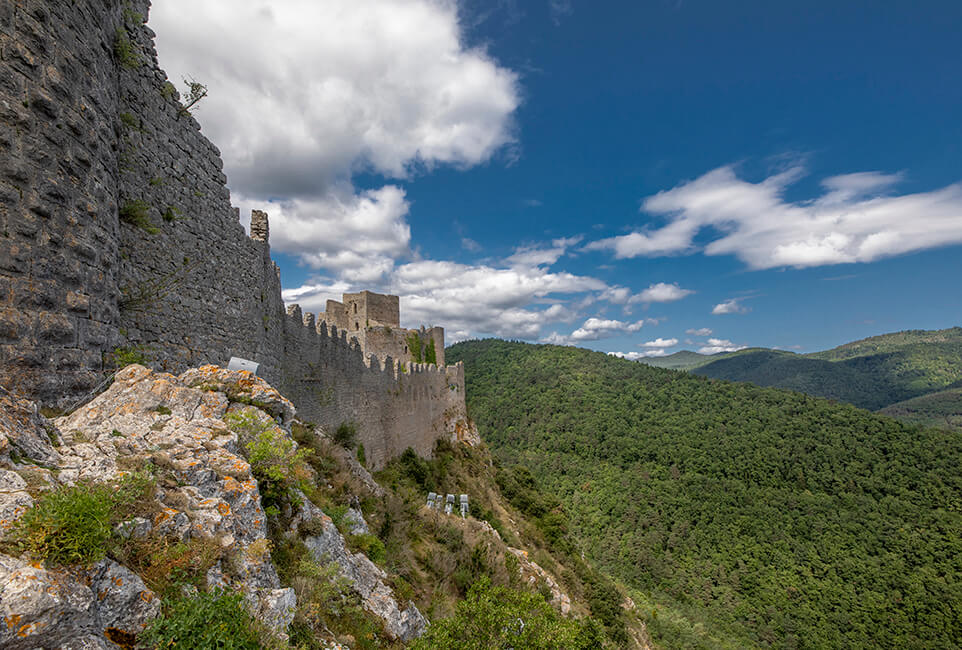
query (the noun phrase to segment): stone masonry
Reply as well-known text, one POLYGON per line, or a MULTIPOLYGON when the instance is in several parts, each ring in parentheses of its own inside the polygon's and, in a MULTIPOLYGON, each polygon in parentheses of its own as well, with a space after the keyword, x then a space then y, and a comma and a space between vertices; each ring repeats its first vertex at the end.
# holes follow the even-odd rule
POLYGON ((182 107, 176 89, 157 64, 152 32, 146 24, 149 0, 17 0, 0 2, 0 384, 51 406, 67 406, 89 394, 124 356, 142 355, 150 366, 175 373, 207 363, 224 365, 232 355, 257 360, 263 377, 292 397, 303 416, 327 427, 355 421, 370 464, 376 468, 409 446, 428 456, 438 437, 473 437, 464 406, 463 368, 443 366, 443 329, 418 330, 419 337, 435 339, 438 365, 412 364, 404 354, 396 298, 363 292, 343 305, 364 305, 364 328, 329 324, 284 308, 278 268, 270 259, 268 215, 254 211, 248 238, 231 203, 219 151, 201 134, 199 124, 182 107))
MULTIPOLYGON (((317 313, 317 320, 326 324, 328 328, 334 327, 348 332, 348 338, 357 341, 366 357, 372 355, 382 358, 390 357, 405 364, 419 361, 411 347, 413 343, 423 351, 433 342, 435 353, 433 364, 444 366, 444 331, 442 327, 421 328, 416 330, 400 328, 399 296, 378 294, 370 291, 363 291, 358 293, 344 293, 341 302, 327 300, 325 312, 317 313)), ((422 353, 420 361, 429 361, 422 353)))

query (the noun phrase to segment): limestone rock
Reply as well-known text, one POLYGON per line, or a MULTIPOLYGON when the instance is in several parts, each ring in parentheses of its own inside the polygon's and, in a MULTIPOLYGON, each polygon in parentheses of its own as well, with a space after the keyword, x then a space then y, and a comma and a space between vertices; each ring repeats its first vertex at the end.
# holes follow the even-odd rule
POLYGON ((7 465, 15 463, 17 458, 22 457, 48 465, 55 465, 59 457, 51 442, 46 430, 47 422, 40 414, 36 404, 27 400, 18 398, 0 386, 0 462, 7 465))
POLYGON ((18 474, 12 471, 0 469, 0 535, 6 533, 20 517, 33 503, 33 499, 26 490, 27 485, 25 480, 18 474))
POLYGON ((160 611, 160 601, 143 583, 141 579, 123 566, 111 561, 104 561, 89 570, 56 571, 12 557, 0 555, 0 616, 6 624, 0 626, 0 647, 12 650, 33 650, 37 648, 107 648, 106 638, 118 632, 125 634, 138 634, 160 611))
POLYGON ((523 580, 533 587, 540 581, 547 586, 551 594, 551 604, 557 608, 562 614, 567 615, 571 610, 571 602, 570 598, 543 568, 529 559, 527 551, 510 547, 506 549, 519 559, 519 572, 523 580))
POLYGON ((421 635, 427 627, 427 621, 413 603, 409 602, 405 611, 401 610, 390 587, 385 584, 386 574, 362 553, 352 554, 330 517, 308 502, 304 507, 301 517, 311 522, 320 532, 305 538, 304 542, 314 559, 319 562, 333 562, 339 566, 341 574, 351 582, 353 588, 361 597, 363 607, 383 620, 386 632, 393 638, 406 642, 421 635))
POLYGON ((179 379, 183 384, 192 388, 214 391, 225 394, 229 401, 253 405, 271 415, 283 426, 288 427, 296 413, 293 404, 265 381, 248 371, 232 371, 212 365, 207 365, 199 368, 190 369, 180 375, 179 379))
POLYGON ((349 507, 344 516, 344 520, 350 525, 349 532, 351 535, 370 534, 370 531, 361 511, 354 507, 349 507))

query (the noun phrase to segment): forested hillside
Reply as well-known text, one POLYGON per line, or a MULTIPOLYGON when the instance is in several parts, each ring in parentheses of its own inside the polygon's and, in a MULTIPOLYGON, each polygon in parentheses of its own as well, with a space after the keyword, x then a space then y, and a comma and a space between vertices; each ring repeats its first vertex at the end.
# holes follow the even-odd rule
MULTIPOLYGON (((846 344, 830 350, 806 354, 797 354, 780 350, 757 348, 713 355, 701 355, 686 350, 661 358, 646 359, 645 363, 651 366, 689 371, 712 378, 751 382, 760 386, 783 388, 843 401, 871 410, 878 410, 893 404, 945 389, 962 379, 962 327, 935 331, 913 330, 877 336, 846 344)), ((949 413, 937 412, 934 422, 942 422, 949 413)), ((938 407, 942 402, 937 400, 929 404, 930 408, 938 407)), ((895 417, 901 417, 901 410, 891 411, 895 417)))
POLYGON ((650 367, 582 349, 487 340, 461 343, 448 350, 450 361, 465 361, 469 409, 486 441, 505 464, 527 465, 546 490, 560 497, 585 554, 637 589, 636 597, 647 609, 649 630, 664 647, 777 647, 782 648, 955 647, 962 635, 962 433, 914 428, 846 405, 791 392, 720 381, 650 367))

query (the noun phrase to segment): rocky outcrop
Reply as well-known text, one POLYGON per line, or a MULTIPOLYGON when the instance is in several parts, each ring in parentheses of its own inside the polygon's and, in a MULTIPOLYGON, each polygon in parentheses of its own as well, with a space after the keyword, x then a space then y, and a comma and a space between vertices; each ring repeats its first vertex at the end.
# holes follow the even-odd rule
MULTIPOLYGON (((229 371, 213 366, 191 369, 176 377, 133 364, 117 374, 107 391, 69 415, 47 422, 32 403, 0 393, 0 487, 0 527, 8 530, 44 490, 84 481, 107 482, 129 472, 152 468, 157 482, 155 515, 122 521, 115 530, 119 538, 141 540, 151 537, 186 543, 199 538, 220 546, 222 558, 206 573, 206 586, 240 590, 251 614, 283 636, 297 606, 294 590, 282 586, 270 558, 267 522, 259 488, 237 434, 228 424, 239 416, 296 448, 288 429, 296 414, 291 402, 264 381, 246 371, 229 371)), ((92 567, 55 570, 19 557, 0 556, 0 611, 5 622, 0 628, 0 647, 21 648, 53 647, 108 648, 113 640, 127 644, 160 610, 159 599, 130 568, 107 559, 92 567)), ((333 520, 301 493, 291 516, 291 534, 300 535, 317 563, 335 563, 360 598, 363 608, 381 619, 388 637, 406 642, 422 634, 428 623, 411 602, 402 611, 383 571, 361 553, 352 553, 333 520)), ((351 535, 370 533, 356 499, 343 519, 351 535)), ((384 492, 352 455, 346 454, 346 467, 376 494, 384 492)))
POLYGON ((539 584, 543 584, 551 594, 550 603, 566 616, 571 612, 571 599, 561 588, 548 572, 530 559, 526 550, 511 547, 507 547, 508 551, 514 555, 519 561, 519 572, 523 581, 533 588, 537 588, 539 584))
MULTIPOLYGON (((209 584, 242 590, 253 615, 283 634, 293 617, 296 604, 293 589, 283 588, 268 553, 266 518, 251 468, 240 451, 237 436, 221 419, 231 410, 264 409, 266 421, 288 424, 295 413, 289 401, 251 373, 233 373, 211 366, 191 370, 179 378, 132 364, 117 374, 110 389, 72 414, 53 421, 63 444, 54 450, 42 419, 25 402, 5 399, 0 424, 8 449, 19 451, 18 459, 48 464, 56 470, 42 474, 52 487, 84 481, 107 481, 127 472, 153 466, 158 474, 157 513, 152 519, 140 518, 121 524, 119 534, 141 538, 152 535, 183 542, 198 538, 217 541, 225 557, 208 575, 209 584)), ((115 563, 96 567, 86 573, 61 573, 5 556, 0 583, 5 585, 0 600, 5 620, 20 622, 5 629, 23 639, 22 648, 51 647, 85 637, 108 639, 107 629, 133 635, 160 610, 156 604, 146 608, 138 603, 154 603, 153 595, 133 572, 115 563)), ((6 463, 16 471, 0 470, 0 518, 7 529, 33 501, 22 475, 29 466, 12 460, 6 463)), ((92 641, 84 647, 99 647, 92 641)))
MULTIPOLYGON (((428 625, 427 621, 412 602, 402 611, 390 587, 385 582, 388 576, 362 553, 351 553, 344 538, 329 516, 306 500, 305 505, 292 525, 292 530, 302 529, 316 532, 304 538, 304 542, 315 561, 325 564, 335 563, 360 597, 363 608, 383 620, 385 630, 390 637, 406 642, 422 635, 428 625)), ((355 516, 363 523, 363 518, 358 511, 355 516)), ((352 525, 359 528, 356 520, 352 525)), ((368 528, 365 522, 363 528, 368 528)))
POLYGON ((0 646, 9 650, 34 650, 38 648, 70 647, 101 648, 118 647, 109 641, 121 641, 134 638, 160 611, 160 601, 135 573, 115 562, 105 560, 89 569, 70 572, 48 570, 37 564, 0 554, 0 646))

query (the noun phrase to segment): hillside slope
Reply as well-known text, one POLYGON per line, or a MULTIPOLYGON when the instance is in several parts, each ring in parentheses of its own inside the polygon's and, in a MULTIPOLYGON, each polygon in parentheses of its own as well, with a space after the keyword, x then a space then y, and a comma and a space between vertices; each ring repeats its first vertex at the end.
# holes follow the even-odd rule
POLYGON ((0 647, 11 650, 70 647, 287 649, 318 650, 331 648, 445 650, 452 647, 507 647, 545 650, 648 649, 647 635, 635 612, 622 610, 622 590, 576 553, 558 500, 541 492, 527 474, 497 468, 485 447, 440 441, 429 461, 408 450, 372 477, 364 467, 364 450, 352 425, 331 432, 296 419, 293 404, 256 375, 206 366, 175 376, 132 365, 118 372, 109 390, 70 414, 50 421, 39 415, 37 405, 0 389, 0 610, 0 647), (426 506, 428 492, 470 495, 468 517, 426 506))
POLYGON ((650 366, 690 371, 711 378, 750 382, 760 386, 783 388, 847 402, 872 411, 929 393, 943 390, 962 379, 962 327, 935 331, 914 330, 887 334, 845 344, 830 350, 807 354, 796 354, 784 351, 756 348, 715 355, 701 355, 688 351, 683 351, 661 358, 644 360, 650 366))
POLYGON ((929 427, 952 429, 962 431, 962 386, 932 393, 887 406, 878 412, 908 423, 929 427))
POLYGON ((564 503, 586 555, 635 587, 649 612, 648 627, 657 643, 671 647, 952 647, 962 635, 962 514, 961 434, 918 429, 844 405, 803 395, 657 369, 581 349, 486 340, 461 343, 448 350, 449 359, 465 361, 469 408, 485 440, 505 463, 525 464, 564 503))

